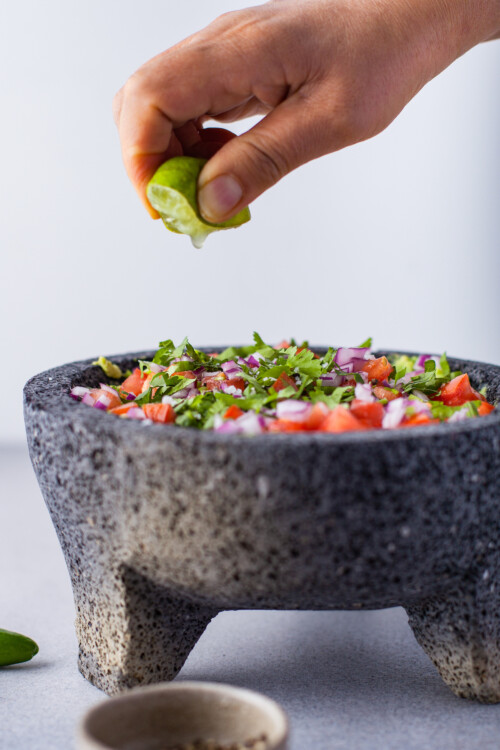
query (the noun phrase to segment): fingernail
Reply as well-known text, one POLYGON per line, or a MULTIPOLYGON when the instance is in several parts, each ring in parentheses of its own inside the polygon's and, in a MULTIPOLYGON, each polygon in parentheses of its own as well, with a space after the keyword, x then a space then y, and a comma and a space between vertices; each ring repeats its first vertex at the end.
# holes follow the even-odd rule
POLYGON ((230 175, 222 175, 213 179, 204 185, 198 192, 198 204, 201 213, 207 221, 214 223, 222 221, 241 200, 243 193, 243 189, 237 179, 230 175))

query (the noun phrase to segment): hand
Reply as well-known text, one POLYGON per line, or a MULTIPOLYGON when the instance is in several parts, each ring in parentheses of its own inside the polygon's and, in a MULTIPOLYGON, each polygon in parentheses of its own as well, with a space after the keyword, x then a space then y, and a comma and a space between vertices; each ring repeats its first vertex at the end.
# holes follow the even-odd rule
POLYGON ((472 46, 500 32, 500 5, 497 0, 337 0, 273 0, 267 4, 223 15, 206 28, 142 65, 115 97, 114 108, 126 171, 152 216, 157 216, 146 199, 146 185, 158 166, 173 155, 203 153, 203 142, 212 144, 203 155, 212 156, 200 174, 198 189, 199 209, 207 221, 216 222, 229 218, 293 169, 312 159, 370 137, 382 131, 426 83, 472 46), (207 119, 229 122, 256 114, 265 114, 256 126, 235 139, 220 129, 216 137, 201 129, 207 119))

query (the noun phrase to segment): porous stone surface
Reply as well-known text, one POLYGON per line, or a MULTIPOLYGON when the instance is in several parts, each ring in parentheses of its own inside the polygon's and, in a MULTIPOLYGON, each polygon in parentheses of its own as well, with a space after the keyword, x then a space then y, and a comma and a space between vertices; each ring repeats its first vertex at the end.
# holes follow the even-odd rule
MULTIPOLYGON (((456 694, 491 702, 500 701, 500 612, 497 599, 500 538, 500 413, 459 423, 381 432, 330 434, 268 434, 249 438, 121 419, 75 402, 68 394, 73 385, 95 386, 106 378, 89 360, 66 365, 36 376, 25 386, 25 418, 31 458, 66 559, 75 595, 81 672, 109 694, 128 686, 173 678, 210 619, 220 610, 242 608, 352 609, 406 606, 417 638, 456 694)), ((500 394, 500 367, 451 359, 452 368, 468 371, 476 388, 487 384, 489 400, 497 401, 500 394)), ((127 368, 151 351, 110 358, 127 368)))

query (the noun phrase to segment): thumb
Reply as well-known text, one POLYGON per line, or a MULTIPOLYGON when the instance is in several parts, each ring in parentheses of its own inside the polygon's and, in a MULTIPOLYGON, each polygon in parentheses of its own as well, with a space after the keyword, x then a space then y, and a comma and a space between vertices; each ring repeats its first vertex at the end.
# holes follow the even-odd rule
POLYGON ((305 96, 297 93, 282 103, 250 130, 225 144, 205 165, 198 180, 198 204, 202 216, 211 223, 218 223, 231 217, 292 170, 310 160, 336 149, 335 134, 331 122, 327 124, 323 107, 312 105, 305 96))

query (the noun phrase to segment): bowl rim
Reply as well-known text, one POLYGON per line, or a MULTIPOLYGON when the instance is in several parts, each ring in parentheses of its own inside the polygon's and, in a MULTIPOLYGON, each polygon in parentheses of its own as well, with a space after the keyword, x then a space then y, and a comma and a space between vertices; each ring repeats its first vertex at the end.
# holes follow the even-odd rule
MULTIPOLYGON (((50 411, 48 402, 57 403, 57 409, 90 427, 102 424, 102 418, 106 418, 106 427, 111 428, 113 421, 123 434, 132 439, 152 432, 157 439, 183 435, 184 440, 187 436, 205 443, 225 445, 235 442, 239 445, 269 445, 270 440, 280 445, 348 445, 402 442, 468 434, 496 426, 500 428, 500 398, 496 403, 497 408, 491 414, 458 422, 414 426, 410 429, 373 430, 336 433, 319 432, 264 433, 250 436, 237 434, 230 434, 169 424, 159 424, 147 421, 121 419, 96 409, 92 409, 69 396, 69 391, 65 394, 65 390, 84 383, 74 382, 75 376, 93 367, 98 370, 99 366, 94 364, 97 356, 60 365, 32 376, 24 386, 24 404, 34 401, 29 394, 34 393, 37 410, 50 411), (42 385, 45 393, 43 400, 39 391, 42 385), (67 402, 62 399, 63 395, 68 395, 67 402), (48 388, 54 389, 48 396, 48 388)), ((476 369, 492 371, 498 378, 498 390, 500 394, 500 365, 448 356, 448 360, 459 365, 455 368, 467 372, 476 369)), ((105 355, 107 359, 117 363, 142 359, 151 359, 156 350, 141 350, 143 351, 105 355)), ((373 351, 375 355, 397 354, 415 356, 415 352, 387 349, 373 351)), ((214 351, 222 347, 197 347, 202 351, 214 351)), ((317 352, 326 351, 325 346, 310 346, 317 352)), ((111 381, 101 370, 102 382, 111 381)))
POLYGON ((186 693, 191 700, 196 700, 200 694, 214 694, 235 699, 243 705, 250 704, 262 709, 276 725, 275 736, 271 749, 278 748, 284 748, 289 735, 289 719, 283 707, 275 700, 260 692, 247 688, 219 682, 209 682, 179 679, 168 683, 161 683, 135 687, 92 705, 81 718, 77 726, 77 740, 86 742, 86 747, 91 747, 97 750, 110 750, 111 746, 96 737, 92 731, 91 724, 94 720, 105 717, 110 712, 109 720, 113 719, 113 712, 116 706, 144 702, 148 705, 148 696, 156 697, 171 693, 186 693))

